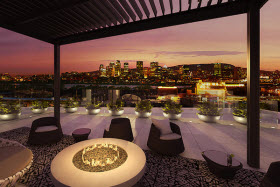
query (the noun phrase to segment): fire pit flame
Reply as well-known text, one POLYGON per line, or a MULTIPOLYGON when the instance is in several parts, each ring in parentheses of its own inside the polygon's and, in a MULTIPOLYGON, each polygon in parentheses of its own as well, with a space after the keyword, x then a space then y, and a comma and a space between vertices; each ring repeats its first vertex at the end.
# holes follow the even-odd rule
POLYGON ((107 165, 110 165, 116 162, 118 159, 120 155, 118 148, 118 146, 110 144, 104 143, 106 144, 97 144, 84 148, 82 152, 82 160, 84 164, 94 167, 99 166, 103 167, 107 165), (103 150, 103 154, 95 154, 99 156, 94 156, 93 153, 94 151, 98 151, 102 149, 103 150))

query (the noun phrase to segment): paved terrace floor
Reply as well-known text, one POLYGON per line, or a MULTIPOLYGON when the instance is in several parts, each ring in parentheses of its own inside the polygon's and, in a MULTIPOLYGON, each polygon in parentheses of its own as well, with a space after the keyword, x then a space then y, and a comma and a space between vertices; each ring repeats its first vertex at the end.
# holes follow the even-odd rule
MULTIPOLYGON (((251 168, 246 164, 247 152, 246 138, 247 130, 245 125, 241 125, 234 121, 230 109, 224 109, 222 119, 217 123, 206 123, 199 120, 196 114, 197 110, 194 108, 183 108, 184 111, 180 120, 172 121, 180 126, 186 151, 182 153, 181 156, 203 160, 201 152, 205 150, 219 150, 230 153, 233 153, 238 160, 242 162, 245 168, 251 168)), ((278 124, 278 112, 263 111, 261 115, 261 171, 266 171, 268 168, 271 162, 280 160, 280 127, 278 124)), ((85 109, 80 107, 78 112, 70 114, 64 112, 63 108, 61 108, 61 121, 63 132, 64 134, 71 135, 76 128, 86 127, 92 130, 89 139, 100 138, 103 136, 103 132, 106 127, 114 117, 110 116, 106 108, 102 108, 100 114, 96 115, 87 115, 85 109)), ((137 118, 134 112, 134 108, 127 107, 122 117, 127 117, 130 119, 135 140, 133 141, 143 149, 148 149, 147 145, 147 141, 150 129, 151 119, 149 118, 137 118)), ((11 121, 0 121, 0 132, 2 132, 25 126, 30 127, 33 120, 40 117, 53 116, 53 108, 49 108, 46 113, 37 115, 31 113, 30 108, 23 108, 21 117, 19 119, 11 121)), ((164 119, 161 108, 153 108, 152 113, 152 117, 158 119, 164 119)))

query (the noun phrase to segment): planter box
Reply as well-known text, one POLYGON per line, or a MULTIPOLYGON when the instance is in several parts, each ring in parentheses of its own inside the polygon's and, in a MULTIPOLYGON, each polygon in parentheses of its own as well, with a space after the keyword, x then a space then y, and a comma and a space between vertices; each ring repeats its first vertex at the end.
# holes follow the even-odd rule
POLYGON ((40 114, 45 112, 45 110, 46 112, 48 108, 43 108, 45 109, 31 109, 32 113, 36 114, 40 114))
POLYGON ((142 118, 147 118, 151 116, 152 112, 139 112, 135 111, 135 115, 136 113, 137 117, 142 118))
POLYGON ((214 123, 218 122, 221 116, 209 116, 198 114, 198 118, 203 121, 206 122, 210 123, 214 123))
POLYGON ((98 109, 86 109, 88 114, 91 115, 95 115, 99 113, 101 109, 100 108, 98 109))
POLYGON ((180 113, 181 114, 177 114, 167 113, 163 112, 164 117, 169 118, 171 120, 176 120, 180 119, 180 118, 182 114, 180 113))
POLYGON ((19 118, 19 115, 20 117, 21 113, 15 113, 13 114, 4 114, 0 115, 0 120, 6 121, 11 120, 13 120, 19 118))
POLYGON ((247 118, 235 116, 233 116, 234 120, 241 124, 246 125, 247 123, 247 118))
POLYGON ((65 108, 65 111, 68 113, 73 113, 77 111, 79 109, 76 107, 72 108, 65 108))
POLYGON ((118 110, 120 111, 115 110, 111 111, 113 110, 108 110, 111 115, 114 116, 119 116, 123 114, 124 112, 124 110, 118 110))

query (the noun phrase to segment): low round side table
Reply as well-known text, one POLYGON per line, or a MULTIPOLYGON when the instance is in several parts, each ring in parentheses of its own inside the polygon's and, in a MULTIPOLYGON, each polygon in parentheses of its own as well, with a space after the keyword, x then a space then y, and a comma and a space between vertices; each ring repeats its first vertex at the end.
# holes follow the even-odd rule
POLYGON ((234 158, 232 158, 232 162, 229 166, 227 159, 228 159, 228 154, 220 151, 212 150, 209 150, 202 152, 202 155, 205 160, 206 160, 209 170, 214 174, 219 177, 227 179, 232 179, 235 175, 237 171, 243 167, 242 163, 237 160, 234 158))
POLYGON ((72 134, 72 135, 76 142, 78 142, 82 141, 87 140, 90 133, 91 133, 91 129, 87 128, 81 128, 74 130, 72 134))

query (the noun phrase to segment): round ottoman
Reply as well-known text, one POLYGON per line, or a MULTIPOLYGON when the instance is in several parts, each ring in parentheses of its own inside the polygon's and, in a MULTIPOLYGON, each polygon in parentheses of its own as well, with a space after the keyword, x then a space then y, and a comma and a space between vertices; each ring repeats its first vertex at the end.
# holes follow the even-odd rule
POLYGON ((87 140, 90 133, 91 133, 91 129, 87 128, 81 128, 74 130, 72 134, 72 135, 76 142, 78 142, 82 141, 87 140))

